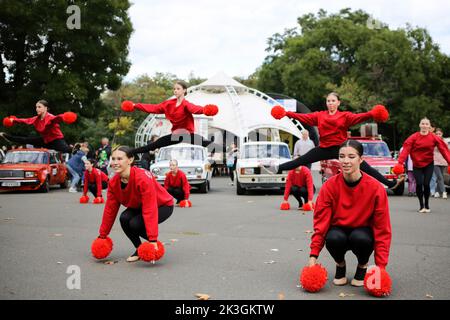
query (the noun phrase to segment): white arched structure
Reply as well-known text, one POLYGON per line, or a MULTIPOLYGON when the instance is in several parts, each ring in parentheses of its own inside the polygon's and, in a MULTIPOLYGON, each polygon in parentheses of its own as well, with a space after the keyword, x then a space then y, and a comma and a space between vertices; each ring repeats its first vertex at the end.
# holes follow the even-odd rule
MULTIPOLYGON (((300 138, 303 127, 298 121, 290 119, 286 117, 279 120, 274 119, 271 115, 271 110, 273 106, 280 105, 280 102, 257 90, 245 86, 221 72, 199 85, 188 88, 186 99, 192 103, 203 106, 209 104, 216 104, 219 108, 219 113, 213 117, 200 116, 194 115, 196 132, 204 136, 208 135, 208 128, 216 128, 229 132, 238 137, 241 143, 247 140, 249 133, 255 130, 270 128, 271 138, 272 141, 280 141, 279 129, 300 138)), ((164 115, 156 115, 150 114, 143 122, 138 129, 135 140, 136 147, 146 144, 152 135, 156 133, 159 136, 170 133, 170 127, 166 123, 162 125, 164 119, 164 115)))

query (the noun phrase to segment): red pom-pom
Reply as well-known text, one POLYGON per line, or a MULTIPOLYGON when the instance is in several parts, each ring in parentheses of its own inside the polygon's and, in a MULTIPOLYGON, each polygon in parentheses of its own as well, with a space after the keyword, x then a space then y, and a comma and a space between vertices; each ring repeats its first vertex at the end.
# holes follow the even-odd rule
POLYGON ((63 115, 63 119, 64 123, 69 124, 70 124, 74 123, 77 119, 77 114, 73 112, 65 112, 63 115))
POLYGON ((156 261, 162 258, 165 252, 164 244, 159 241, 157 241, 158 250, 157 248, 156 250, 153 244, 149 242, 145 242, 140 245, 137 250, 139 258, 144 261, 148 262, 152 261, 156 261))
POLYGON ((271 115, 276 119, 280 119, 284 117, 286 114, 286 113, 285 109, 281 106, 277 105, 279 106, 274 106, 271 111, 271 115))
POLYGON ((107 257, 111 252, 113 248, 113 243, 111 238, 107 237, 105 238, 96 238, 93 242, 91 246, 91 251, 93 256, 98 259, 103 259, 107 257))
POLYGON ((217 114, 218 112, 218 107, 215 105, 213 104, 209 104, 204 107, 203 112, 206 116, 213 116, 217 114))
POLYGON ((81 196, 79 200, 80 203, 85 204, 83 203, 88 203, 89 201, 89 197, 86 195, 82 196, 81 196))
POLYGON ((131 101, 125 100, 127 101, 123 101, 121 107, 122 111, 129 112, 135 111, 134 110, 134 103, 131 101))
POLYGON ((300 277, 300 283, 303 289, 309 292, 317 292, 323 288, 328 280, 327 275, 327 271, 321 264, 316 264, 312 266, 306 266, 302 269, 300 277))
POLYGON ((5 117, 3 120, 3 126, 6 127, 12 127, 13 125, 13 120, 11 118, 13 117, 5 117))
POLYGON ((182 200, 180 203, 180 207, 185 208, 193 207, 192 206, 192 204, 190 200, 182 200))
POLYGON ((377 105, 373 107, 371 111, 373 118, 376 122, 386 122, 389 118, 389 113, 385 106, 381 105, 377 105))
POLYGON ((404 173, 404 166, 400 164, 396 164, 393 168, 392 171, 394 174, 399 175, 404 173))
POLYGON ((382 297, 391 295, 392 285, 392 281, 387 271, 384 269, 377 266, 369 267, 364 279, 364 287, 369 294, 376 297, 382 297))
POLYGON ((287 202, 283 202, 282 204, 281 202, 280 210, 290 210, 290 204, 287 202))
POLYGON ((104 201, 103 197, 96 197, 93 201, 94 204, 100 204, 104 203, 104 201))
POLYGON ((306 211, 310 211, 313 210, 313 205, 308 204, 310 203, 305 203, 304 205, 303 203, 302 210, 306 211))

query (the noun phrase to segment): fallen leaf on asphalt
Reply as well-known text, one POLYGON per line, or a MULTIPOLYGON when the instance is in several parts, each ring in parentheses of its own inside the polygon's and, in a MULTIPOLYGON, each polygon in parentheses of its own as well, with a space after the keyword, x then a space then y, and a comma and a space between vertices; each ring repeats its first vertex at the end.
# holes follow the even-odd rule
POLYGON ((279 293, 278 296, 278 300, 284 300, 285 298, 285 294, 283 293, 279 293))
POLYGON ((2 220, 7 221, 11 221, 16 219, 14 218, 5 218, 2 220))
POLYGON ((427 299, 428 298, 431 298, 432 300, 433 296, 429 294, 426 294, 427 299))
POLYGON ((112 265, 119 262, 117 261, 105 261, 104 264, 108 265, 112 265))
POLYGON ((194 295, 199 299, 197 300, 209 300, 210 296, 208 294, 198 293, 194 295))
POLYGON ((268 264, 272 264, 277 263, 275 261, 271 260, 263 263, 268 264))
POLYGON ((355 295, 353 294, 348 294, 341 292, 339 295, 339 297, 343 298, 348 297, 352 297, 355 295))
POLYGON ((280 250, 278 249, 272 249, 269 251, 277 252, 280 250))
POLYGON ((247 201, 247 203, 253 203, 255 201, 247 201))
POLYGON ((180 234, 187 235, 192 235, 192 236, 196 235, 200 235, 201 234, 197 232, 187 231, 183 231, 185 232, 181 232, 180 234))
POLYGON ((171 242, 177 242, 180 240, 176 239, 170 239, 171 242))
POLYGON ((62 235, 64 234, 55 233, 57 234, 53 234, 53 236, 58 237, 64 236, 62 235))
POLYGON ((308 234, 311 233, 313 232, 310 230, 307 230, 304 232, 308 234))
POLYGON ((58 260, 57 264, 63 264, 63 262, 59 262, 58 260))
POLYGON ((297 251, 301 251, 302 253, 303 249, 297 249, 297 251))

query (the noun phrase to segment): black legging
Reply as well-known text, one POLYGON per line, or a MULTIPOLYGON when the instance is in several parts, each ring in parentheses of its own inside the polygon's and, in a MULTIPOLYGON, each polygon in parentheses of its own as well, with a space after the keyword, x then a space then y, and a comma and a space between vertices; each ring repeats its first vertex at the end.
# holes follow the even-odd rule
POLYGON ((57 139, 52 141, 48 143, 45 143, 42 137, 38 136, 28 137, 19 136, 15 136, 5 133, 4 132, 4 137, 9 140, 13 142, 20 144, 28 144, 32 145, 36 148, 42 147, 46 148, 51 149, 65 153, 72 153, 72 148, 68 145, 64 139, 57 139))
MULTIPOLYGON (((89 183, 88 186, 88 190, 95 196, 93 197, 97 197, 97 184, 95 183, 89 183)), ((102 190, 106 189, 108 184, 106 181, 102 181, 102 190)))
MULTIPOLYGON (((303 204, 308 202, 308 191, 306 187, 292 186, 290 190, 290 194, 292 194, 296 199, 299 203, 299 207, 301 207, 303 204), (303 202, 302 200, 303 197, 303 202)), ((313 194, 314 194, 316 189, 314 185, 313 188, 313 194)))
MULTIPOLYGON (((120 223, 122 228, 124 232, 131 241, 137 249, 141 243, 140 236, 148 241, 145 225, 142 214, 142 208, 137 209, 129 208, 122 212, 120 219, 120 223)), ((158 224, 162 223, 170 217, 173 211, 173 206, 163 206, 158 208, 158 224)))
POLYGON ((422 168, 413 167, 413 174, 416 181, 416 193, 419 200, 420 205, 420 209, 425 208, 429 209, 430 184, 434 169, 434 164, 433 162, 428 165, 422 168))
POLYGON ((350 228, 339 227, 337 226, 331 226, 325 238, 326 247, 337 264, 341 264, 345 259, 345 255, 348 250, 350 250, 356 255, 359 265, 366 265, 374 249, 374 241, 373 232, 370 227, 350 228))
POLYGON ((181 201, 185 199, 185 194, 182 188, 181 187, 175 188, 177 187, 169 187, 167 191, 168 191, 169 195, 170 194, 177 200, 177 204, 181 202, 181 201))
MULTIPOLYGON (((339 155, 339 146, 334 146, 326 148, 316 147, 312 149, 304 155, 297 158, 291 161, 281 164, 278 169, 279 175, 282 171, 286 171, 294 169, 300 166, 316 162, 321 160, 338 159, 339 155)), ((394 187, 396 185, 396 181, 390 181, 383 176, 383 175, 373 168, 365 161, 363 161, 360 166, 361 170, 366 173, 373 177, 380 182, 390 188, 394 187)))
POLYGON ((154 142, 148 141, 147 145, 137 148, 133 149, 132 152, 134 154, 144 153, 167 146, 176 144, 181 143, 187 143, 195 145, 200 145, 204 147, 208 147, 208 151, 212 152, 216 152, 221 151, 220 146, 207 139, 200 135, 192 133, 185 133, 183 134, 171 134, 161 137, 154 142))

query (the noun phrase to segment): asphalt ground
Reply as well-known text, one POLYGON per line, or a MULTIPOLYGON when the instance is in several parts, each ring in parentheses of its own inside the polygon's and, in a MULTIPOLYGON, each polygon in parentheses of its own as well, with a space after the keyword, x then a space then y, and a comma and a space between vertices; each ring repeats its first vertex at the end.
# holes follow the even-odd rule
MULTIPOLYGON (((48 194, 36 193, 0 193, 0 299, 165 299, 197 300, 196 293, 208 294, 212 300, 244 299, 259 300, 295 299, 306 300, 345 300, 374 299, 361 288, 332 286, 331 279, 318 294, 305 293, 299 286, 299 271, 308 261, 312 222, 312 213, 297 210, 279 211, 282 195, 278 192, 256 191, 244 196, 237 196, 227 177, 217 177, 212 180, 210 194, 192 193, 193 208, 176 208, 172 216, 159 226, 160 240, 166 244, 166 255, 155 264, 142 262, 128 263, 124 260, 135 250, 120 228, 118 217, 110 235, 114 242, 114 250, 106 260, 95 260, 90 253, 91 242, 97 237, 104 205, 78 204, 81 193, 69 193, 65 190, 53 189, 48 194)), ((393 281, 393 291, 389 299, 415 299, 422 300, 450 299, 450 278, 447 273, 450 262, 450 200, 431 198, 431 214, 419 214, 417 198, 389 195, 393 236, 388 269, 393 281)), ((330 280, 334 275, 334 262, 325 248, 318 260, 327 268, 330 280)), ((348 278, 352 278, 356 265, 356 257, 349 251, 346 256, 348 278)), ((315 186, 320 186, 319 175, 314 171, 315 186)), ((290 197, 291 208, 296 208, 295 198, 290 197)), ((369 264, 374 264, 372 255, 369 264)))

